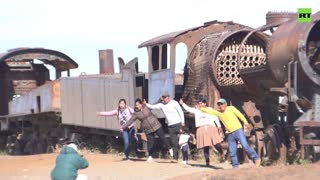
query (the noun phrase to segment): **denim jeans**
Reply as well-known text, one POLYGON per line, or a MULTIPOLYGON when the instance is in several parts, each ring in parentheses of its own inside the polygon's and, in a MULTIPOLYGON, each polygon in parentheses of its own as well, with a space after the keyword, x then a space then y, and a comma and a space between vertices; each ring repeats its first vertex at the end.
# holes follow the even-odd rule
POLYGON ((237 141, 240 141, 241 144, 243 149, 245 150, 251 159, 255 160, 259 159, 258 155, 257 154, 253 148, 249 145, 245 136, 242 128, 239 129, 229 134, 228 137, 229 151, 231 159, 232 166, 235 168, 239 166, 239 164, 237 154, 237 141))
POLYGON ((122 137, 123 135, 124 147, 124 152, 127 159, 130 153, 130 144, 134 143, 135 141, 134 134, 135 136, 135 130, 132 126, 132 128, 128 128, 123 130, 123 133, 122 137))

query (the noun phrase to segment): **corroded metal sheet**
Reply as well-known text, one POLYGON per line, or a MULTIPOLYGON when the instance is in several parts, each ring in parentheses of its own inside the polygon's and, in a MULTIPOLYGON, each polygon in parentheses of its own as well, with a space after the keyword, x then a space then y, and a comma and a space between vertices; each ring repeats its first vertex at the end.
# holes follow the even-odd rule
POLYGON ((45 63, 50 64, 54 66, 60 70, 66 70, 79 67, 78 66, 78 64, 65 54, 58 51, 48 49, 40 48, 18 48, 10 50, 6 52, 1 54, 0 58, 0 62, 3 61, 7 62, 22 61, 29 61, 35 59, 41 60, 45 63))
POLYGON ((89 79, 82 79, 81 88, 82 105, 83 123, 82 125, 88 127, 98 127, 105 128, 105 124, 104 120, 97 118, 96 114, 97 110, 99 110, 103 109, 104 105, 104 94, 105 92, 104 81, 105 80, 96 78, 96 79, 91 78, 89 79))
POLYGON ((268 62, 270 69, 272 73, 280 83, 285 84, 288 80, 289 62, 299 61, 299 68, 298 69, 299 79, 303 84, 307 82, 304 80, 310 80, 319 86, 320 84, 320 70, 317 70, 317 62, 320 62, 320 51, 316 53, 320 46, 320 40, 319 36, 320 28, 320 12, 313 15, 313 22, 309 23, 300 23, 296 20, 285 23, 278 27, 276 31, 273 33, 272 38, 269 43, 268 50, 268 62))
POLYGON ((127 104, 132 107, 134 103, 134 88, 135 76, 133 75, 131 70, 122 70, 122 76, 117 75, 112 78, 105 78, 105 76, 88 76, 68 78, 61 78, 61 100, 62 123, 64 124, 103 129, 114 130, 119 131, 119 125, 116 116, 107 117, 101 116, 97 116, 95 112, 104 111, 108 111, 117 109, 119 99, 123 98, 127 100, 127 104))
POLYGON ((14 100, 9 102, 9 115, 20 114, 28 114, 44 112, 48 112, 61 109, 60 108, 60 104, 55 103, 54 105, 53 102, 53 90, 54 84, 59 84, 59 82, 57 81, 52 81, 37 88, 32 90, 28 93, 15 99, 14 100))
POLYGON ((160 71, 156 71, 150 74, 149 81, 149 102, 152 103, 153 103, 159 100, 160 97, 162 92, 167 91, 172 99, 174 96, 174 72, 170 70, 162 70, 160 71))
POLYGON ((52 84, 52 103, 51 107, 52 105, 52 110, 55 111, 61 110, 60 99, 61 98, 60 95, 60 81, 53 81, 52 84))
POLYGON ((184 91, 182 97, 186 103, 191 105, 195 105, 200 99, 208 97, 208 86, 209 72, 209 68, 210 64, 208 60, 208 55, 210 52, 209 50, 214 44, 221 35, 223 33, 219 32, 218 33, 214 33, 201 40, 198 44, 196 44, 190 54, 187 64, 187 68, 185 74, 185 84, 184 91))
POLYGON ((60 86, 61 88, 61 105, 62 123, 65 124, 76 125, 80 125, 80 127, 83 123, 82 104, 82 92, 81 94, 82 87, 82 83, 81 79, 75 78, 62 78, 60 82, 61 82, 60 86))

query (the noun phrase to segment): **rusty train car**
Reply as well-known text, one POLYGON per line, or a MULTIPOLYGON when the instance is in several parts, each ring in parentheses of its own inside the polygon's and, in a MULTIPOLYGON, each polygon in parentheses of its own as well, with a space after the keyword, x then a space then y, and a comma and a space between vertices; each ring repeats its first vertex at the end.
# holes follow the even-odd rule
MULTIPOLYGON (((139 48, 146 47, 148 54, 148 73, 138 73, 137 69, 138 63, 137 58, 125 65, 123 61, 119 61, 120 73, 114 74, 112 69, 113 58, 108 58, 112 53, 100 52, 101 69, 107 69, 104 73, 97 75, 84 75, 77 77, 66 77, 60 78, 61 72, 77 67, 76 63, 70 58, 62 53, 51 50, 41 49, 22 49, 8 52, 0 57, 1 68, 6 69, 0 78, 1 87, 5 90, 0 97, 6 101, 1 101, 1 131, 3 136, 7 135, 15 129, 24 129, 29 128, 32 135, 26 144, 33 145, 40 139, 47 143, 40 143, 43 153, 49 144, 55 144, 48 139, 56 139, 62 136, 67 136, 72 132, 98 134, 107 134, 111 132, 117 132, 117 124, 107 118, 102 119, 94 115, 96 111, 115 108, 111 105, 117 104, 117 99, 126 98, 131 106, 136 97, 146 97, 152 103, 158 100, 160 93, 165 90, 177 99, 182 98, 188 105, 194 105, 199 98, 207 98, 210 106, 215 107, 217 99, 224 97, 233 105, 241 109, 250 121, 253 127, 251 133, 247 136, 252 138, 260 155, 271 159, 285 162, 288 155, 305 150, 311 147, 314 154, 319 153, 320 102, 320 35, 320 12, 314 13, 312 23, 298 23, 296 13, 284 13, 270 12, 266 15, 267 23, 259 28, 252 28, 238 23, 214 21, 205 23, 201 26, 159 36, 140 44, 139 48), (180 42, 187 46, 187 57, 183 79, 175 73, 176 61, 176 47, 180 42), (48 73, 45 67, 31 63, 33 59, 38 59, 55 67, 57 80, 48 82, 48 73), (31 79, 33 84, 22 97, 13 99, 20 85, 25 88, 22 82, 31 79), (20 66, 32 66, 31 70, 26 70, 20 66), (103 59, 112 59, 110 63, 104 63, 103 59), (15 71, 11 66, 17 66, 15 71), (278 97, 284 97, 281 102, 278 97), (21 65, 11 65, 16 63, 21 65)), ((187 126, 194 130, 191 116, 186 114, 189 119, 187 126)), ((160 118, 164 117, 160 111, 153 112, 160 118)))
MULTIPOLYGON (((89 75, 83 74, 77 77, 69 77, 70 69, 77 68, 79 65, 68 56, 58 51, 40 48, 19 48, 5 52, 0 56, 1 68, 0 78, 1 90, 0 96, 1 108, 0 116, 1 128, 1 148, 6 148, 10 154, 28 154, 43 153, 51 151, 61 138, 64 139, 76 134, 107 135, 120 136, 117 120, 113 117, 100 117, 96 116, 96 112, 111 109, 115 109, 119 99, 124 97, 128 102, 132 107, 135 97, 143 97, 145 82, 145 73, 138 73, 138 64, 137 59, 133 59, 129 63, 125 64, 123 60, 119 58, 120 73, 114 73, 113 60, 113 50, 99 50, 100 74, 94 75, 89 75), (46 65, 52 65, 55 69, 56 75, 55 80, 51 81, 49 77, 49 70, 46 65), (60 77, 63 72, 66 72, 67 77, 60 77)), ((91 139, 97 139, 93 135, 91 139)))
POLYGON ((320 35, 320 11, 312 15, 313 21, 309 23, 298 23, 296 13, 287 13, 269 12, 266 16, 266 24, 257 28, 252 28, 232 22, 222 22, 216 21, 208 22, 201 26, 186 30, 163 35, 142 43, 139 47, 147 47, 149 56, 149 72, 157 71, 158 73, 167 66, 167 48, 170 47, 170 69, 175 70, 175 49, 178 43, 186 44, 188 57, 184 71, 184 84, 181 96, 187 104, 194 105, 203 97, 207 98, 210 106, 215 107, 218 99, 224 97, 233 105, 241 109, 250 121, 253 127, 251 136, 260 155, 265 156, 271 161, 286 162, 289 156, 295 156, 298 152, 305 156, 305 150, 312 151, 308 156, 314 158, 319 154, 320 136, 320 104, 319 100, 320 78, 320 59, 319 55, 320 35), (279 97, 283 98, 280 102, 279 97))

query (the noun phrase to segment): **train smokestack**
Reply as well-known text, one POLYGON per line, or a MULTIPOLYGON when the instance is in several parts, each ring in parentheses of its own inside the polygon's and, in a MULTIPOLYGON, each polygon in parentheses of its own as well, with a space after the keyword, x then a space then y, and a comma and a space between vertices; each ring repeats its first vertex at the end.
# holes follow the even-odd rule
POLYGON ((293 12, 268 12, 266 15, 266 24, 269 25, 279 23, 284 23, 290 20, 297 19, 297 13, 293 12))
POLYGON ((99 50, 99 60, 100 74, 114 74, 114 69, 113 54, 113 50, 111 49, 106 49, 104 50, 99 50))

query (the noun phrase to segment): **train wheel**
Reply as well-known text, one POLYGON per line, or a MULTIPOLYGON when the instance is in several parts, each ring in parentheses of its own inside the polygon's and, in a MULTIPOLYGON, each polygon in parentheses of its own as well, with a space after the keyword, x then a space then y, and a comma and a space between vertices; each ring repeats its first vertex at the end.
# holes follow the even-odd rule
POLYGON ((277 164, 286 164, 287 156, 287 149, 285 141, 285 137, 282 130, 281 129, 280 125, 276 124, 271 126, 266 129, 266 137, 264 138, 266 150, 265 164, 268 165, 276 163, 277 164))

